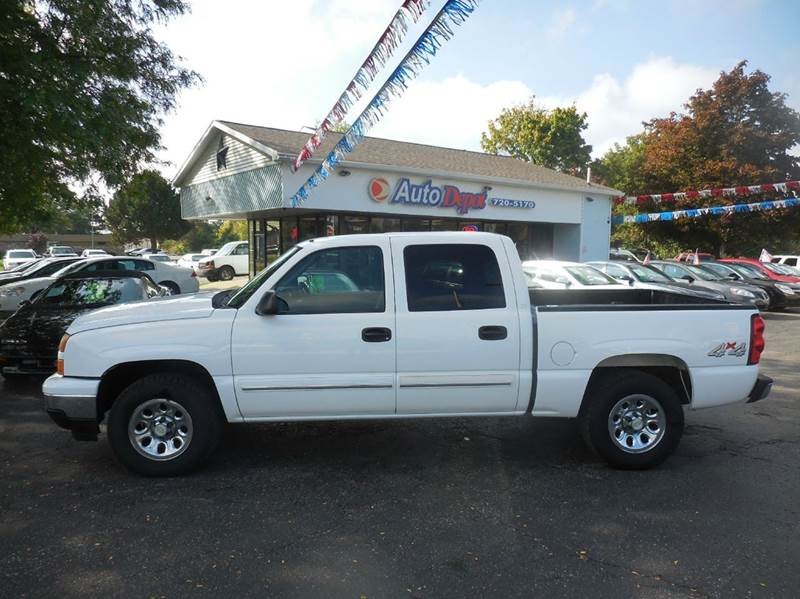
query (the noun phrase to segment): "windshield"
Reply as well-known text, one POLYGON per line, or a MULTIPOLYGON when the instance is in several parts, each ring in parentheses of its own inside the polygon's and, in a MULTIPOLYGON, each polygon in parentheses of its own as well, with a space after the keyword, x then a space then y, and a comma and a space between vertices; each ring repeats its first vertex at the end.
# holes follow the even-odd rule
POLYGON ((685 265, 685 268, 688 270, 698 278, 702 280, 709 281, 719 281, 723 279, 723 277, 712 271, 710 271, 703 267, 692 265, 685 265))
POLYGON ((106 305, 143 299, 142 281, 135 278, 125 278, 123 279, 81 279, 61 281, 50 286, 35 303, 37 307, 65 307, 106 305))
POLYGON ((790 267, 784 265, 768 263, 763 263, 764 267, 778 274, 790 276, 799 276, 796 270, 790 267))
POLYGON ((663 273, 654 268, 647 265, 634 265, 632 264, 627 266, 636 276, 641 282, 652 283, 668 283, 672 282, 672 279, 663 273))
POLYGON ((223 245, 215 254, 222 255, 227 255, 231 253, 238 245, 242 243, 242 241, 232 241, 223 245))
MULTIPOLYGON (((258 274, 230 298, 227 304, 228 307, 238 308, 242 306, 263 284, 288 258, 292 256, 301 250, 303 246, 296 245, 276 259, 272 264, 258 274)), ((227 244, 222 248, 226 247, 231 244, 227 244)))
POLYGON ((564 267, 567 272, 574 277, 577 281, 583 285, 591 286, 598 285, 619 284, 616 280, 602 272, 590 266, 583 265, 577 266, 568 266, 564 267))
POLYGON ((8 251, 8 258, 35 258, 35 254, 33 251, 23 250, 17 251, 8 251))
POLYGON ((729 263, 726 265, 743 276, 750 278, 764 280, 770 279, 758 268, 749 264, 739 263, 729 263))
MULTIPOLYGON (((710 264, 704 265, 706 269, 712 270, 716 274, 723 278, 731 278, 731 275, 740 275, 742 273, 737 273, 734 269, 727 265, 715 263, 710 264)), ((743 276, 749 276, 747 275, 741 275, 743 276)))

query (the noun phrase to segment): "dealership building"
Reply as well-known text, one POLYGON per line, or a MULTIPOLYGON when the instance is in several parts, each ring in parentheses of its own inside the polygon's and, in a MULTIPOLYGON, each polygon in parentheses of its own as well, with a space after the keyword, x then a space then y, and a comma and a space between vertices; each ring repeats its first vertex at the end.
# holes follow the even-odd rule
POLYGON ((578 261, 608 259, 612 198, 620 192, 513 158, 468 151, 367 137, 299 208, 291 208, 291 198, 342 135, 331 132, 317 153, 295 173, 292 166, 297 153, 309 137, 307 133, 218 121, 210 125, 172 182, 180 191, 182 217, 188 220, 237 219, 248 220, 251 274, 260 270, 275 256, 302 240, 321 236, 398 231, 486 231, 504 234, 513 239, 523 260, 552 258, 578 261))

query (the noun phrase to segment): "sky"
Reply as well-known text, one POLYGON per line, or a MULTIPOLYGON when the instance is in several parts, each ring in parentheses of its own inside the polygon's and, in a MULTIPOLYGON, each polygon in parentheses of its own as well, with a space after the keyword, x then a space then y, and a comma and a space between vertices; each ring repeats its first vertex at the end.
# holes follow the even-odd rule
MULTIPOLYGON (((574 104, 589 115, 585 137, 596 157, 642 128, 641 122, 677 111, 698 88, 709 88, 718 75, 743 60, 772 76, 771 89, 789 94, 788 104, 800 111, 800 0, 482 0, 473 15, 461 26, 401 98, 394 100, 385 118, 368 133, 373 136, 480 151, 480 135, 503 108, 526 102, 532 95, 544 108, 574 104)), ((172 177, 213 119, 297 130, 315 125, 323 119, 400 5, 400 0, 193 0, 192 12, 156 29, 156 35, 205 79, 202 85, 180 93, 178 110, 165 116, 162 131, 164 173, 172 177)), ((364 102, 376 91, 445 0, 435 0, 367 92, 364 102)), ((359 113, 358 107, 347 116, 351 122, 359 113)))

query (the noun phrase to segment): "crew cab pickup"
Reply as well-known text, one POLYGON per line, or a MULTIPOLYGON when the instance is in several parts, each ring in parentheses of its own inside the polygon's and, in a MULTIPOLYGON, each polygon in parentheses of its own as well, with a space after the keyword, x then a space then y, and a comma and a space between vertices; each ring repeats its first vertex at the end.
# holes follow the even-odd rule
POLYGON ((615 468, 648 468, 672 453, 683 433, 684 411, 764 398, 772 382, 758 373, 765 324, 755 308, 653 290, 528 290, 516 248, 509 238, 489 233, 445 233, 399 233, 331 237, 300 242, 238 291, 191 295, 101 309, 75 319, 61 342, 57 372, 43 386, 48 414, 78 439, 96 439, 103 421, 113 451, 125 466, 144 475, 177 475, 201 466, 213 451, 223 423, 484 416, 578 417, 586 443, 615 468))

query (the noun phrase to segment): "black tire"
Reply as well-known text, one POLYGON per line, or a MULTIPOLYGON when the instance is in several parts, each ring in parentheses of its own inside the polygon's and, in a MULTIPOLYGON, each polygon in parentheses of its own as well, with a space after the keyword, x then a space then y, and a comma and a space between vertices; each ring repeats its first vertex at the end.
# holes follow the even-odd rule
POLYGON ((107 430, 110 445, 119 461, 130 470, 146 476, 174 476, 188 473, 198 468, 213 452, 219 440, 222 422, 222 415, 215 396, 203 386, 184 374, 156 373, 137 380, 126 388, 115 401, 109 415, 107 430), (164 398, 167 402, 176 402, 190 418, 191 436, 181 453, 170 459, 157 459, 145 456, 136 449, 128 433, 128 426, 134 411, 151 400, 164 398))
POLYGON ((163 281, 159 284, 170 290, 171 295, 176 295, 180 294, 180 290, 179 286, 175 283, 171 281, 163 281))
MULTIPOLYGON (((652 375, 637 370, 624 370, 611 373, 595 380, 587 391, 584 406, 579 417, 582 435, 588 447, 596 452, 612 467, 622 469, 646 469, 656 466, 668 457, 677 446, 682 435, 684 424, 683 410, 676 392, 662 380, 652 375), (663 424, 657 428, 662 431, 659 436, 644 428, 635 430, 642 423, 633 417, 632 426, 626 429, 623 424, 616 424, 611 421, 611 412, 617 406, 616 414, 623 410, 627 414, 641 414, 646 410, 660 406, 663 424), (638 443, 644 447, 621 448, 629 444, 638 443), (631 397, 629 409, 625 409, 625 402, 631 397), (638 402, 642 403, 643 411, 638 411, 638 402), (616 426, 615 434, 609 429, 616 426), (647 447, 648 442, 653 444, 647 447)), ((652 417, 658 423, 659 415, 652 417)), ((651 422, 646 415, 645 422, 651 422)))
POLYGON ((206 279, 210 282, 215 282, 219 280, 218 274, 209 272, 206 276, 206 279))
POLYGON ((219 276, 222 281, 230 281, 234 278, 235 274, 234 270, 231 266, 225 265, 219 268, 219 276))

